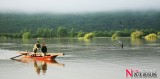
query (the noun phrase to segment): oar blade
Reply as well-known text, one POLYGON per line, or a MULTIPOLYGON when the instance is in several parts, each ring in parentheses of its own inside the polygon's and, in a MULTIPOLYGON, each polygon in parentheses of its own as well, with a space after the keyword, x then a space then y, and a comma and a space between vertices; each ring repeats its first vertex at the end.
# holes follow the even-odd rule
POLYGON ((16 60, 14 59, 23 55, 19 55, 11 58, 9 59, 16 60))

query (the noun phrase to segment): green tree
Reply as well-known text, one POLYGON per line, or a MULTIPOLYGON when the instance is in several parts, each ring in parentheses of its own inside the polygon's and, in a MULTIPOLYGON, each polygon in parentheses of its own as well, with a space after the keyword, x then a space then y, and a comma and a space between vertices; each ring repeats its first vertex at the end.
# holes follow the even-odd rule
POLYGON ((63 27, 58 27, 57 32, 57 36, 59 37, 63 37, 68 35, 67 29, 63 27))
POLYGON ((31 33, 29 32, 25 32, 22 36, 23 39, 29 39, 31 37, 31 33))
POLYGON ((111 40, 117 40, 120 35, 120 31, 117 31, 117 32, 113 34, 111 38, 113 39, 111 40))
POLYGON ((48 37, 52 37, 53 29, 52 28, 42 27, 38 29, 37 30, 37 36, 40 37, 45 37, 43 38, 48 37))
POLYGON ((0 40, 7 40, 7 37, 5 36, 0 36, 0 40))
POLYGON ((154 33, 152 33, 146 36, 145 35, 145 39, 157 39, 159 37, 154 33))
POLYGON ((13 33, 12 36, 14 38, 22 38, 22 33, 13 33))
POLYGON ((158 32, 157 35, 160 36, 160 32, 158 32))
POLYGON ((85 34, 81 29, 78 33, 78 37, 84 37, 85 34))
POLYGON ((94 37, 94 33, 90 32, 92 33, 89 33, 85 34, 84 39, 92 39, 94 37))
POLYGON ((71 28, 69 35, 70 33, 70 37, 74 37, 74 32, 75 34, 74 29, 73 27, 72 30, 71 28))
POLYGON ((135 38, 141 38, 143 34, 143 32, 141 31, 136 31, 131 33, 131 38, 137 39, 135 38))

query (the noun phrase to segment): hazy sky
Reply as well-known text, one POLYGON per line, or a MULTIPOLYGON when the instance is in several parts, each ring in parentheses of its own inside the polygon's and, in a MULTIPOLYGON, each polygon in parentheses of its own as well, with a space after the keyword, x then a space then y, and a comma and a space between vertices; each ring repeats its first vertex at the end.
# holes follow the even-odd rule
POLYGON ((0 10, 1 12, 10 11, 27 12, 60 12, 64 13, 81 12, 91 12, 108 11, 126 10, 159 10, 160 10, 160 0, 0 0, 0 10))

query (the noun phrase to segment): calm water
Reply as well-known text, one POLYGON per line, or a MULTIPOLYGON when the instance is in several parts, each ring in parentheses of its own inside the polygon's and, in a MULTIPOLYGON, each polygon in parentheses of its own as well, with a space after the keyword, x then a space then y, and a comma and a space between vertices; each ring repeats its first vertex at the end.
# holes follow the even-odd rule
MULTIPOLYGON (((62 52, 66 54, 66 55, 61 57, 57 57, 55 61, 52 63, 47 63, 39 61, 32 61, 22 62, 11 60, 9 59, 19 54, 15 53, 18 51, 24 51, 26 50, 31 51, 33 46, 37 39, 25 40, 20 39, 16 39, 0 40, 0 78, 3 79, 127 79, 125 70, 128 69, 139 69, 156 70, 157 72, 158 77, 153 79, 159 79, 160 73, 160 42, 159 40, 150 42, 151 41, 139 40, 132 40, 129 38, 123 38, 119 39, 124 43, 124 49, 121 49, 120 45, 117 41, 113 41, 109 38, 96 38, 92 40, 81 40, 74 38, 54 38, 50 39, 41 39, 40 42, 45 42, 48 48, 49 53, 50 52, 62 52)), ((142 78, 137 78, 140 79, 142 78)))

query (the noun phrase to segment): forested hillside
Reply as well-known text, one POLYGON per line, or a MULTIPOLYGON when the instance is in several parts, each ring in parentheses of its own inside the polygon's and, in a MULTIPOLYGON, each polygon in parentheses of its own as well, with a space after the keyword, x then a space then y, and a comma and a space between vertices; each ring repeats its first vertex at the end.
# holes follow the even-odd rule
POLYGON ((37 30, 38 28, 43 27, 48 27, 53 29, 57 29, 59 27, 65 27, 68 29, 74 28, 77 31, 81 30, 84 31, 108 31, 115 30, 130 29, 150 29, 159 30, 160 28, 160 11, 147 11, 145 12, 102 12, 96 13, 78 14, 37 14, 31 14, 13 13, 0 13, 0 33, 12 33, 19 32, 22 30, 26 29, 32 31, 32 32, 37 30), (123 27, 122 25, 123 23, 123 27))

